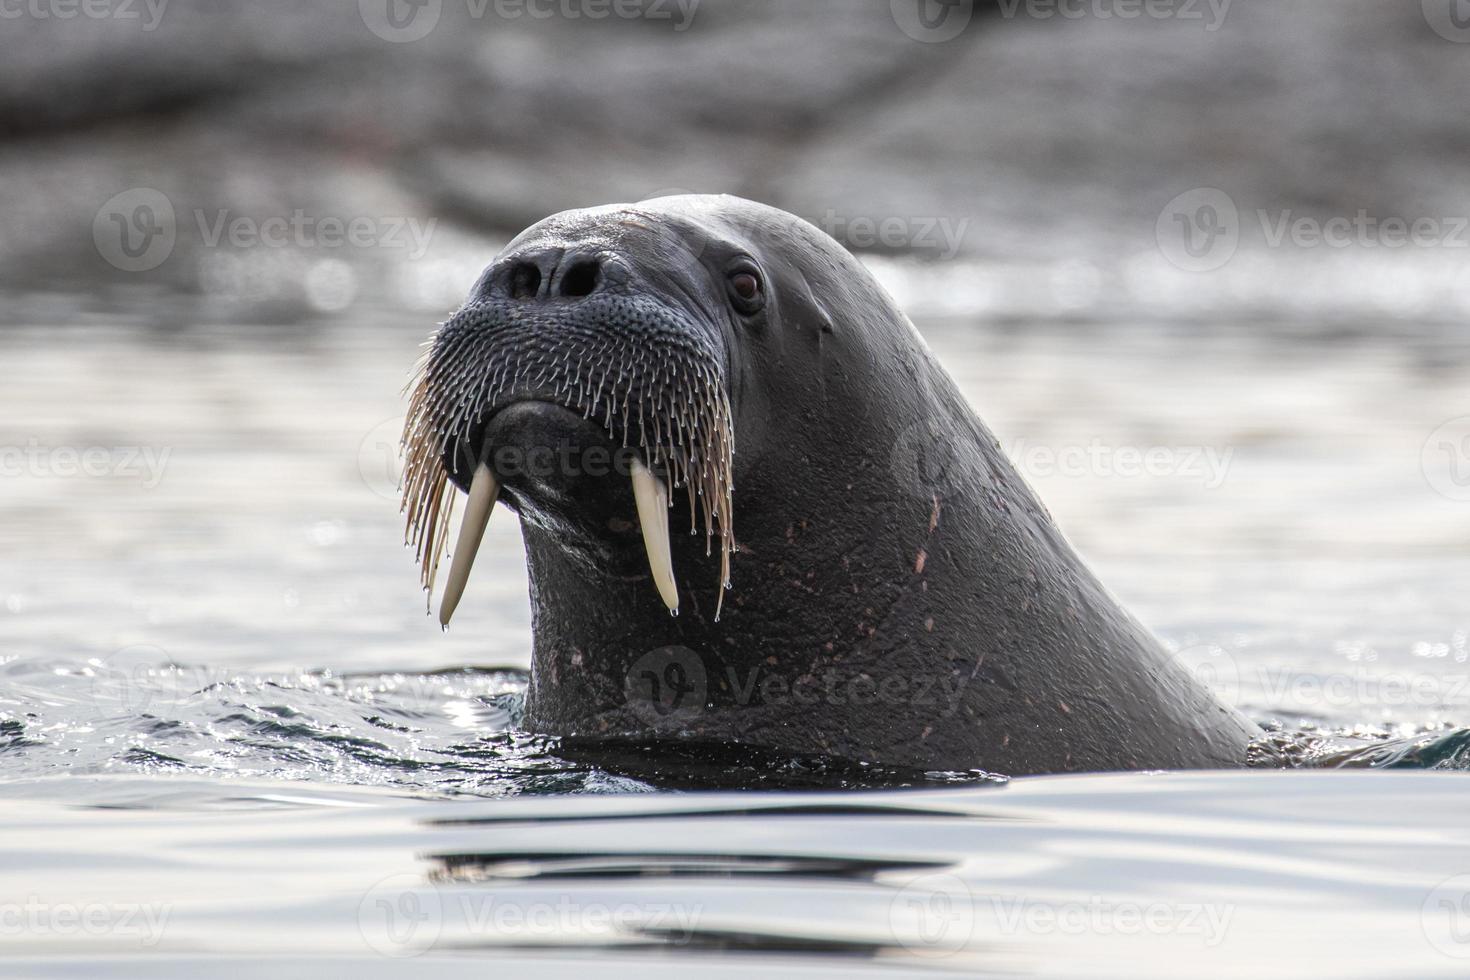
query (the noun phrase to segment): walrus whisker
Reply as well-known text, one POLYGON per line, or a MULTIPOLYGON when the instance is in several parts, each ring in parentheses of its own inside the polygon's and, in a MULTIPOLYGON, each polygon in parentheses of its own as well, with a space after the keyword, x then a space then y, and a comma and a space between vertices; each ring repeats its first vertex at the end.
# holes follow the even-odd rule
MULTIPOLYGON (((715 615, 718 621, 730 580, 730 554, 734 551, 732 414, 718 366, 670 324, 648 341, 622 341, 616 372, 607 356, 614 343, 605 336, 563 336, 559 351, 536 348, 512 331, 519 321, 469 307, 434 332, 408 386, 409 404, 402 440, 405 462, 401 507, 406 519, 405 542, 414 548, 421 570, 421 584, 431 600, 439 566, 449 539, 448 525, 457 491, 445 458, 462 449, 476 460, 482 447, 467 445, 490 412, 520 399, 552 400, 600 425, 617 442, 629 446, 636 403, 637 445, 650 472, 661 467, 673 487, 683 487, 688 498, 691 534, 706 533, 706 555, 713 555, 713 538, 720 537, 721 568, 715 615)), ((664 536, 645 540, 655 585, 666 606, 677 612, 678 594, 664 536)), ((462 589, 472 556, 457 546, 448 589, 462 589)), ((668 487, 660 479, 665 507, 658 512, 667 524, 668 487)), ((442 606, 451 613, 459 598, 442 606)))

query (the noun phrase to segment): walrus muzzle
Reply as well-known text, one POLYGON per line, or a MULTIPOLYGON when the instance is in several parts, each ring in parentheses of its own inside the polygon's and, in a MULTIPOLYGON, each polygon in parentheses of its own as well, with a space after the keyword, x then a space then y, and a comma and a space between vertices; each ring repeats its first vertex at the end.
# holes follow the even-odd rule
POLYGON ((669 540, 669 508, 676 502, 670 487, 686 490, 691 532, 703 531, 708 552, 718 538, 721 559, 720 592, 729 580, 729 556, 733 548, 733 427, 718 331, 680 310, 648 297, 622 293, 614 282, 586 296, 481 298, 464 307, 435 334, 416 374, 403 439, 406 463, 403 497, 409 543, 416 549, 424 588, 431 592, 446 548, 456 486, 469 495, 441 604, 440 621, 447 625, 463 593, 483 533, 497 498, 509 484, 522 488, 522 512, 553 514, 559 489, 585 476, 615 476, 629 481, 653 583, 665 605, 677 615, 679 599, 669 540), (502 425, 535 417, 536 424, 502 425))

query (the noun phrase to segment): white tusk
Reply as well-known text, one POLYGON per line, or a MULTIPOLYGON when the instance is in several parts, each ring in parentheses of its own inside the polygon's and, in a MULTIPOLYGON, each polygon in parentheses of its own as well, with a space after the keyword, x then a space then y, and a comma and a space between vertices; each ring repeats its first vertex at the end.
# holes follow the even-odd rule
POLYGON ((653 579, 662 601, 676 615, 680 604, 672 566, 668 511, 669 494, 665 484, 636 458, 632 461, 631 476, 637 512, 653 579))
POLYGON ((479 547, 499 492, 498 482, 487 463, 480 462, 474 474, 452 559, 452 563, 442 600, 440 614, 440 626, 447 626, 463 595, 479 547))

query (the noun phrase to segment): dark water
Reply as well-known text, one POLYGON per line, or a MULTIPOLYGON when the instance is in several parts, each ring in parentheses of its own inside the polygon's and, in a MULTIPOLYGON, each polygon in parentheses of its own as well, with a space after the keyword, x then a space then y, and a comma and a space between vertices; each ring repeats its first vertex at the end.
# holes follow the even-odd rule
POLYGON ((929 340, 1102 577, 1216 693, 1268 726, 1245 773, 1008 779, 985 773, 907 773, 700 749, 672 759, 558 743, 517 731, 528 640, 525 583, 514 521, 494 522, 454 631, 440 633, 426 614, 395 512, 393 458, 402 382, 430 318, 166 332, 100 323, 13 330, 0 338, 9 375, 0 410, 0 444, 27 451, 0 482, 0 630, 0 973, 27 976, 385 975, 612 971, 648 975, 920 973, 1073 976, 1286 976, 1462 976, 1470 962, 1469 784, 1470 663, 1466 506, 1435 434, 1457 423, 1470 368, 1452 333, 1404 323, 1397 339, 1258 337, 1235 329, 934 318, 922 323, 929 340), (1172 467, 1130 476, 1109 451, 1170 448, 1172 467), (1081 469, 1046 465, 1037 448, 1107 450, 1081 469), (68 469, 64 448, 107 450, 109 463, 95 475, 68 469))

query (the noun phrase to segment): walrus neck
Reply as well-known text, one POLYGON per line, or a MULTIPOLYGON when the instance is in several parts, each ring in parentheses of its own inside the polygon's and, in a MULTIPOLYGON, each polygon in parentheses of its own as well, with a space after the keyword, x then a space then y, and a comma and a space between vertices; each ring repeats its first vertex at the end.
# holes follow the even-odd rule
POLYGON ((1240 765, 1255 728, 1196 684, 1095 580, 945 375, 930 378, 929 416, 899 410, 865 419, 866 438, 826 441, 818 466, 799 447, 752 462, 737 481, 736 522, 740 545, 721 619, 716 622, 715 572, 702 537, 673 536, 684 604, 675 619, 659 604, 646 572, 629 561, 599 570, 572 561, 563 545, 532 526, 525 529, 533 608, 534 654, 526 720, 533 729, 554 734, 713 740, 925 769, 985 769, 1004 773, 1240 765))
POLYGON ((645 571, 627 563, 600 571, 569 559, 561 541, 526 526, 535 641, 527 724, 540 733, 708 740, 917 768, 980 768, 1008 772, 1240 765, 1255 727, 1200 688, 1094 579, 979 422, 971 416, 940 425, 973 466, 929 486, 895 477, 890 462, 859 445, 834 449, 819 467, 792 479, 793 460, 753 468, 738 488, 747 500, 781 501, 781 509, 748 513, 722 618, 715 620, 714 561, 705 555, 703 536, 675 535, 675 566, 682 571, 684 603, 677 618, 662 610, 645 571), (657 686, 671 666, 703 683, 691 696, 701 704, 670 704, 657 686))

